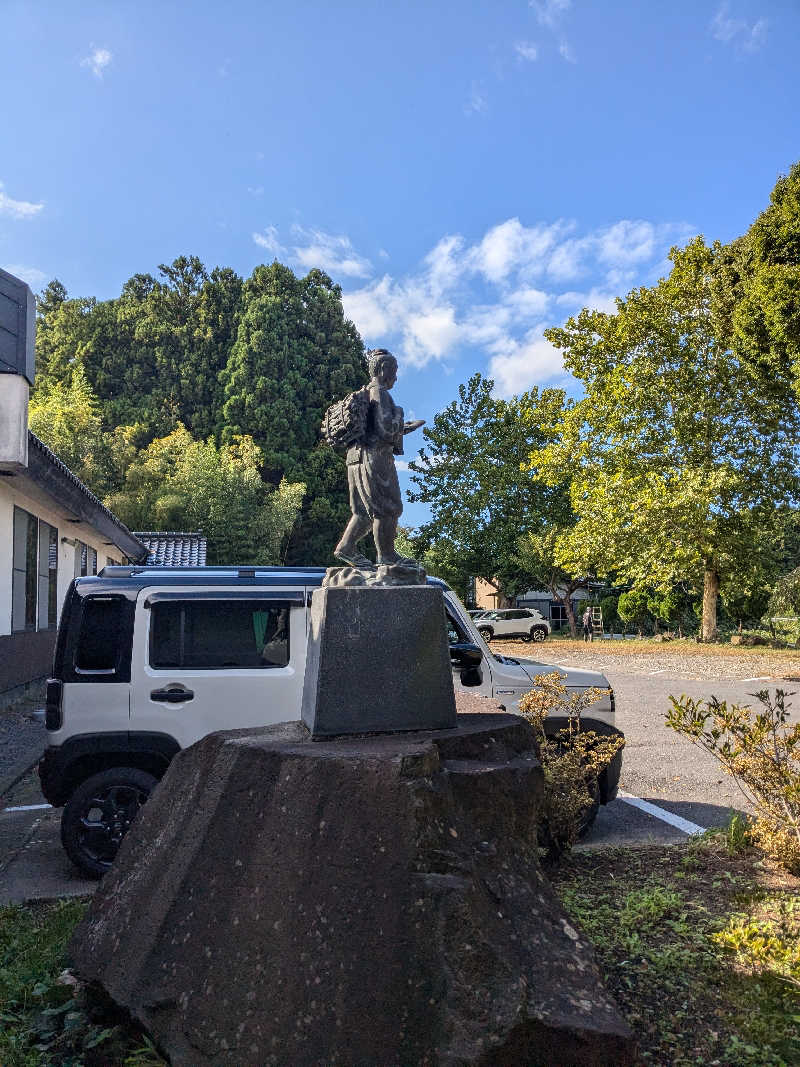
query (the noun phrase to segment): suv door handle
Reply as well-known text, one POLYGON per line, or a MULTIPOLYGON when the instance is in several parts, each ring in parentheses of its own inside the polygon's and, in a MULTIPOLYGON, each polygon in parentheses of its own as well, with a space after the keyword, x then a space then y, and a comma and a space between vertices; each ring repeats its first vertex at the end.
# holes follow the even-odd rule
POLYGON ((153 690, 150 694, 150 699, 154 701, 172 703, 178 703, 188 701, 194 699, 194 692, 184 687, 176 687, 153 690))

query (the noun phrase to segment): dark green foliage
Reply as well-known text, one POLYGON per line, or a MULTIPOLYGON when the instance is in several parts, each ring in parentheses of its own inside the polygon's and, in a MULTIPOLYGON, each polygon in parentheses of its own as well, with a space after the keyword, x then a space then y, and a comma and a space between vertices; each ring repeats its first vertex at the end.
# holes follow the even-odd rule
MULTIPOLYGON (((367 377, 361 338, 343 314, 340 288, 318 269, 301 279, 279 263, 257 267, 246 283, 227 267, 208 271, 197 257, 181 257, 159 267, 159 277, 139 273, 127 281, 116 300, 70 299, 60 282, 50 282, 38 300, 36 431, 92 488, 136 528, 201 528, 211 538, 213 559, 224 563, 229 549, 239 562, 275 560, 273 533, 265 534, 268 544, 253 541, 256 524, 220 513, 221 490, 195 495, 188 484, 169 494, 142 486, 155 475, 147 446, 168 438, 193 454, 236 445, 238 437, 252 438, 259 459, 258 478, 261 490, 251 484, 247 498, 228 493, 226 498, 244 514, 257 495, 259 511, 266 489, 278 490, 282 482, 307 485, 302 515, 294 525, 283 507, 277 528, 292 529, 281 556, 293 563, 326 563, 349 516, 346 472, 343 461, 319 441, 319 426, 328 405, 363 385, 367 377)), ((275 504, 286 495, 282 489, 270 501, 275 504)))
POLYGON ((527 532, 539 530, 553 509, 559 491, 536 481, 530 471, 522 469, 532 450, 545 442, 540 420, 526 418, 528 411, 560 406, 561 394, 555 390, 537 391, 506 401, 492 397, 493 382, 477 373, 459 388, 459 398, 434 417, 433 424, 424 430, 425 444, 418 459, 410 463, 416 489, 408 494, 410 500, 430 504, 433 519, 420 530, 420 537, 428 548, 443 543, 451 554, 457 553, 465 572, 488 580, 507 598, 520 593, 531 586, 533 577, 520 558, 518 543, 527 532))

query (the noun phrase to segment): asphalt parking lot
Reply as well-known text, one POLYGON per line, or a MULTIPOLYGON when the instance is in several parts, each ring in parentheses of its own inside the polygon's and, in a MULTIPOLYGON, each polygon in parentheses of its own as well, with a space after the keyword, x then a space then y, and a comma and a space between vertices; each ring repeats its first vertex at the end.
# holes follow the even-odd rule
MULTIPOLYGON (((627 736, 619 798, 601 810, 595 824, 578 847, 584 849, 678 842, 697 830, 726 825, 733 811, 746 812, 748 806, 731 779, 724 775, 715 760, 666 727, 663 720, 671 695, 685 694, 698 698, 718 697, 741 702, 752 702, 751 694, 762 687, 792 689, 785 676, 795 671, 800 679, 800 653, 786 661, 765 664, 750 657, 718 663, 707 659, 695 664, 665 652, 658 656, 618 656, 601 644, 583 647, 555 641, 543 647, 496 641, 494 648, 503 655, 523 655, 556 666, 568 665, 603 671, 616 693, 618 724, 627 736)), ((59 834, 60 812, 48 807, 39 789, 37 775, 31 770, 0 791, 0 903, 91 893, 95 884, 80 877, 61 850, 59 834)), ((0 716, 0 742, 4 728, 9 738, 5 763, 0 763, 0 782, 7 782, 43 747, 45 732, 35 715, 36 700, 0 716)))

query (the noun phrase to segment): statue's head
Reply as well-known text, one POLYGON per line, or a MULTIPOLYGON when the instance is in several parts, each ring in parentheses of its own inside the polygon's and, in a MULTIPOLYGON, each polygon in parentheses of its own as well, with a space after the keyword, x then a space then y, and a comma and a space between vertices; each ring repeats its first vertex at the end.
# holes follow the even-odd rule
POLYGON ((387 349, 380 348, 371 350, 367 354, 367 362, 371 376, 386 388, 391 388, 396 381, 398 365, 395 357, 387 349))

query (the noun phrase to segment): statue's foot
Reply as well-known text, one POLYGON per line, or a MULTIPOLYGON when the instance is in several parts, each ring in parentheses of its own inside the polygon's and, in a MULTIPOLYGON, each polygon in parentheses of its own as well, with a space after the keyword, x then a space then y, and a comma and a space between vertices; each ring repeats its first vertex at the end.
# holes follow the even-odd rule
POLYGON ((358 569, 365 569, 374 570, 376 565, 362 553, 346 549, 341 549, 337 547, 334 551, 335 558, 349 565, 358 569))
POLYGON ((400 567, 422 569, 422 564, 413 558, 396 555, 392 558, 384 557, 379 557, 378 562, 378 566, 400 567))

